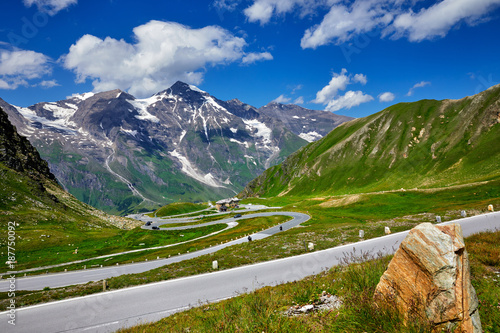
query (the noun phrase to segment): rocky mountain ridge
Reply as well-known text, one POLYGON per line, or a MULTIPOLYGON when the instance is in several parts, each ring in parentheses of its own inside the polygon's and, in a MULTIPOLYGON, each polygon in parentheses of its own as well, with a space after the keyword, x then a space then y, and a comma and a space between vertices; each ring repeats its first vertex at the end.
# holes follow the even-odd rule
MULTIPOLYGON (((29 231, 29 226, 38 225, 37 230, 53 223, 58 224, 57 228, 64 229, 74 221, 84 221, 87 226, 91 225, 99 227, 117 226, 121 228, 131 228, 137 226, 137 221, 108 215, 80 202, 63 190, 50 170, 47 162, 41 158, 38 152, 25 137, 19 135, 16 129, 9 120, 5 111, 0 106, 0 224, 6 226, 13 221, 18 221, 17 226, 22 222, 22 228, 26 227, 29 231)), ((0 243, 6 242, 6 238, 0 238, 0 243)), ((49 227, 52 233, 55 229, 54 225, 49 227)), ((84 227, 82 222, 76 228, 84 227)))
POLYGON ((192 85, 177 82, 173 86, 146 99, 139 99, 121 90, 75 95, 65 100, 50 103, 44 102, 25 108, 13 106, 0 99, 0 106, 4 107, 21 134, 27 137, 45 159, 61 184, 81 201, 111 213, 129 213, 135 207, 150 209, 178 200, 189 201, 214 200, 233 195, 241 190, 247 182, 254 178, 267 168, 278 163, 305 144, 350 118, 334 115, 325 111, 297 110, 287 118, 283 113, 269 112, 268 108, 257 109, 238 100, 222 101, 192 85), (321 126, 315 127, 311 124, 299 125, 312 115, 318 118, 323 115, 321 126))
POLYGON ((1 130, 0 135, 0 161, 6 166, 18 172, 23 174, 36 181, 41 181, 45 180, 56 181, 55 176, 51 173, 47 162, 41 158, 37 151, 29 142, 26 138, 19 135, 15 127, 10 122, 7 115, 1 107, 0 109, 0 126, 1 130))
POLYGON ((500 178, 500 147, 497 143, 500 139, 500 84, 481 93, 458 100, 424 100, 416 102, 396 104, 370 116, 345 123, 336 128, 323 138, 304 147, 291 155, 281 164, 270 168, 248 184, 240 196, 298 196, 303 197, 348 194, 409 188, 434 187, 447 186, 500 178))

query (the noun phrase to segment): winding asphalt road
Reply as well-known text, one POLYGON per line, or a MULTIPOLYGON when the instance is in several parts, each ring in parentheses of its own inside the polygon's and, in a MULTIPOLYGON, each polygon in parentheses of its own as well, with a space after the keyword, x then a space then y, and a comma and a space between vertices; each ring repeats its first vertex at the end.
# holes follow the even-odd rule
MULTIPOLYGON (((409 231, 406 231, 338 247, 287 258, 210 273, 156 283, 56 302, 16 309, 16 326, 9 325, 9 312, 0 312, 0 332, 113 332, 120 328, 157 320, 179 311, 208 302, 213 302, 228 298, 266 286, 270 286, 301 279, 309 275, 318 273, 337 264, 346 253, 359 253, 364 252, 388 254, 393 253, 409 231)), ((500 213, 490 213, 444 223, 448 224, 453 222, 460 223, 464 236, 483 231, 500 229, 500 213)))
MULTIPOLYGON (((97 281, 126 274, 132 274, 144 272, 156 268, 215 252, 232 245, 243 243, 248 241, 246 237, 197 251, 179 255, 169 258, 124 265, 58 273, 21 278, 16 279, 16 290, 41 290, 47 287, 53 288, 86 283, 92 281, 97 281)), ((244 215, 240 218, 229 218, 207 223, 210 224, 229 224, 250 218, 268 216, 273 216, 280 215, 293 217, 293 219, 282 224, 283 232, 308 220, 310 217, 305 214, 293 212, 264 212, 244 215)), ((265 238, 280 232, 279 225, 251 235, 252 239, 256 240, 265 238)), ((10 284, 8 280, 2 279, 0 282, 0 292, 5 292, 9 290, 10 284)), ((194 228, 202 226, 194 224, 190 226, 174 228, 172 229, 181 229, 194 228)), ((155 224, 161 225, 164 222, 155 222, 155 224)), ((170 228, 160 228, 167 231, 170 228)))

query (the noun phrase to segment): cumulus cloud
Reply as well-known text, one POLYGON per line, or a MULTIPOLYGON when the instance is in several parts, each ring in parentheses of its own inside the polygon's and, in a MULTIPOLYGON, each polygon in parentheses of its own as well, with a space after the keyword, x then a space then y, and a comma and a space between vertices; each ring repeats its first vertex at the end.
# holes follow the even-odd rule
POLYGON ((302 48, 314 48, 332 43, 339 44, 346 42, 360 35, 373 32, 382 29, 382 37, 389 36, 394 39, 406 37, 413 42, 417 42, 428 39, 443 37, 453 28, 463 23, 474 25, 486 20, 491 12, 500 6, 500 0, 445 0, 432 2, 422 5, 422 1, 378 0, 354 0, 350 1, 334 0, 254 0, 252 4, 243 11, 250 22, 258 22, 262 25, 267 24, 274 16, 282 16, 288 13, 300 13, 300 16, 319 14, 326 10, 327 14, 323 16, 320 23, 311 27, 305 31, 301 43, 302 48))
POLYGON ((373 97, 364 93, 360 91, 347 91, 344 96, 340 96, 329 101, 325 109, 327 111, 334 112, 343 109, 348 109, 373 100, 373 97))
POLYGON ((326 14, 321 23, 306 30, 301 41, 301 47, 305 49, 310 48, 314 49, 320 46, 328 44, 332 42, 339 44, 351 39, 356 35, 368 32, 379 26, 385 26, 391 22, 393 17, 391 13, 387 12, 382 5, 385 1, 371 1, 373 0, 363 1, 357 0, 349 7, 342 4, 335 5, 331 7, 330 11, 326 14))
POLYGON ((393 38, 397 38, 403 35, 407 35, 410 41, 420 41, 437 37, 444 37, 450 29, 463 20, 470 25, 476 24, 492 10, 500 5, 500 0, 444 0, 434 4, 428 8, 423 8, 417 14, 411 10, 396 17, 391 27, 388 28, 388 32, 394 32, 393 38))
POLYGON ((412 96, 413 94, 415 89, 419 88, 424 87, 431 84, 431 82, 427 81, 422 81, 418 83, 417 83, 411 88, 409 90, 407 94, 407 96, 412 96))
POLYGON ((37 85, 39 86, 46 89, 51 88, 56 86, 60 86, 60 84, 58 84, 56 80, 45 80, 41 82, 37 85))
POLYGON ((380 102, 390 102, 394 100, 395 99, 395 95, 393 93, 389 92, 384 92, 378 96, 380 102))
POLYGON ((273 102, 282 104, 286 104, 290 102, 291 100, 292 99, 287 97, 282 94, 283 95, 281 95, 275 99, 274 98, 273 102))
POLYGON ((334 73, 332 78, 328 85, 322 88, 316 95, 316 99, 312 101, 313 103, 324 104, 337 95, 339 90, 345 90, 347 85, 350 81, 350 78, 346 75, 347 71, 344 67, 340 74, 334 73))
POLYGON ((362 74, 348 75, 345 68, 339 73, 333 73, 332 78, 327 86, 323 87, 320 91, 317 92, 316 97, 312 102, 314 103, 326 105, 325 110, 334 112, 344 108, 348 109, 373 100, 373 97, 360 91, 348 91, 343 95, 339 97, 339 91, 345 91, 348 85, 358 83, 363 85, 367 83, 367 79, 365 75, 362 74))
POLYGON ((273 15, 282 15, 293 11, 296 9, 300 10, 301 16, 304 16, 313 12, 318 7, 333 0, 254 0, 253 4, 245 9, 244 12, 250 22, 260 22, 261 25, 265 25, 269 22, 273 15))
POLYGON ((239 4, 241 0, 215 0, 212 4, 213 7, 219 10, 224 11, 234 11, 239 4))
POLYGON ((21 86, 28 86, 28 80, 38 79, 46 75, 50 74, 52 70, 51 65, 51 59, 43 54, 32 51, 15 49, 11 50, 0 49, 0 89, 15 89, 21 86))
POLYGON ((242 64, 250 64, 254 63, 258 61, 271 60, 273 60, 273 56, 268 52, 264 52, 260 53, 250 53, 245 55, 242 59, 242 64))
POLYGON ((303 96, 300 96, 294 100, 293 104, 295 104, 299 105, 304 104, 304 100, 303 96))
POLYGON ((73 70, 77 76, 77 82, 84 82, 90 78, 96 92, 118 88, 128 91, 138 97, 145 97, 164 89, 179 80, 192 84, 199 85, 202 81, 207 67, 227 64, 241 60, 247 62, 269 59, 271 55, 267 53, 255 53, 245 54, 243 48, 247 45, 243 38, 237 37, 221 27, 215 26, 209 26, 199 29, 192 29, 186 26, 173 22, 152 21, 133 29, 135 41, 133 44, 109 37, 103 39, 90 35, 85 35, 70 47, 69 53, 61 58, 64 67, 73 70))
POLYGON ((295 94, 295 93, 303 88, 303 85, 301 84, 296 84, 298 85, 290 86, 289 87, 291 90, 291 94, 295 94))
POLYGON ((52 16, 56 14, 60 11, 78 2, 78 0, 23 0, 25 6, 30 7, 36 5, 39 11, 45 12, 52 16))

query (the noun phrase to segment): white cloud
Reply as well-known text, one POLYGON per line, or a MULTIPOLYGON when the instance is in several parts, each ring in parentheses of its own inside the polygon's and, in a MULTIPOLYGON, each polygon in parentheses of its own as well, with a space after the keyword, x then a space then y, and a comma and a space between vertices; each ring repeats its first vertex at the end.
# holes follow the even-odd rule
POLYGON ((437 37, 444 37, 450 29, 463 20, 470 25, 474 25, 494 9, 500 5, 500 0, 444 0, 434 4, 428 8, 423 8, 417 14, 411 10, 396 17, 388 32, 394 31, 393 37, 397 38, 403 35, 407 35, 410 41, 420 41, 437 37))
POLYGON ((346 90, 347 85, 353 83, 357 83, 366 84, 367 80, 366 76, 362 74, 355 74, 353 79, 352 75, 347 75, 347 71, 344 67, 340 74, 333 73, 332 78, 327 86, 326 86, 316 94, 316 99, 312 101, 313 103, 324 104, 328 103, 328 101, 337 96, 339 90, 346 90))
POLYGON ((423 3, 418 0, 409 1, 393 0, 352 0, 348 1, 336 0, 255 0, 244 12, 250 22, 258 22, 262 25, 267 24, 274 16, 282 16, 288 13, 299 13, 303 17, 307 15, 320 15, 325 8, 328 12, 322 18, 320 23, 311 27, 305 31, 301 43, 302 48, 313 48, 332 43, 339 44, 349 41, 360 35, 373 32, 382 29, 382 37, 389 36, 394 39, 406 37, 413 42, 445 36, 453 27, 459 27, 462 22, 471 25, 478 24, 487 19, 494 9, 500 6, 500 0, 445 0, 423 3))
POLYGON ((303 87, 303 85, 302 84, 298 84, 298 85, 288 87, 291 89, 291 94, 295 94, 297 91, 302 89, 303 87))
POLYGON ((345 94, 329 101, 325 109, 327 111, 334 112, 343 109, 348 109, 373 100, 373 97, 364 93, 360 91, 347 91, 345 94))
POLYGON ((368 32, 379 26, 385 26, 391 22, 393 17, 392 14, 387 12, 382 5, 384 4, 385 0, 371 0, 365 1, 357 0, 350 7, 340 4, 332 6, 330 10, 324 17, 321 23, 306 30, 301 42, 302 49, 311 48, 315 49, 319 46, 328 44, 332 42, 339 44, 351 39, 356 35, 368 32))
POLYGON ((282 104, 286 104, 290 102, 291 100, 292 99, 285 96, 283 94, 281 95, 272 101, 273 102, 282 104))
POLYGON ((339 97, 339 91, 345 91, 348 85, 358 83, 363 85, 367 83, 367 77, 363 74, 348 75, 345 68, 339 73, 333 73, 332 78, 327 86, 323 87, 320 91, 317 92, 316 97, 312 102, 314 103, 327 105, 326 106, 325 110, 330 111, 337 111, 343 108, 349 109, 353 107, 373 100, 373 97, 360 91, 348 91, 343 95, 339 97))
POLYGON ((2 79, 0 79, 0 89, 11 89, 9 83, 2 79))
POLYGON ((217 9, 220 10, 234 11, 239 4, 240 2, 240 0, 215 0, 212 5, 217 9))
POLYGON ((367 79, 366 75, 362 74, 355 74, 354 77, 353 81, 356 82, 358 82, 364 85, 367 83, 367 79))
POLYGON ((294 100, 293 104, 295 104, 299 105, 304 104, 304 100, 303 96, 300 96, 294 100))
POLYGON ((268 52, 264 52, 260 53, 250 53, 246 55, 242 58, 242 64, 250 64, 254 63, 258 61, 269 60, 273 60, 273 56, 268 52))
POLYGON ((45 80, 41 82, 37 85, 45 88, 51 88, 56 86, 60 86, 60 84, 58 84, 56 80, 45 80))
POLYGON ((343 68, 340 74, 334 73, 332 78, 328 85, 323 88, 316 94, 316 99, 311 102, 321 104, 326 103, 337 95, 339 90, 345 90, 347 85, 350 81, 350 78, 346 74, 347 70, 343 68))
POLYGON ((411 88, 409 90, 407 94, 407 96, 412 96, 414 92, 415 89, 418 88, 424 87, 431 84, 431 82, 427 81, 422 81, 418 83, 417 83, 411 88))
POLYGON ((50 58, 38 52, 17 49, 11 50, 0 50, 0 89, 15 89, 21 86, 28 86, 28 80, 38 79, 43 76, 51 73, 50 58))
POLYGON ((384 92, 378 96, 380 102, 390 102, 394 100, 395 99, 395 95, 393 93, 389 92, 384 92))
MULTIPOLYGON (((247 45, 243 38, 237 37, 221 27, 215 26, 209 26, 199 29, 192 29, 186 26, 173 22, 152 21, 133 29, 135 39, 135 43, 131 44, 123 40, 119 40, 109 37, 103 39, 90 35, 85 35, 70 47, 69 53, 61 58, 65 68, 73 70, 77 76, 77 82, 82 82, 92 78, 95 92, 119 88, 123 90, 127 90, 138 97, 144 97, 164 89, 179 80, 192 84, 199 85, 202 81, 207 67, 234 62, 246 56, 242 49, 247 45)), ((264 58, 269 56, 260 54, 264 58)))
POLYGON ((294 11, 296 9, 300 9, 300 15, 303 16, 313 13, 316 8, 327 3, 338 1, 336 0, 254 0, 253 4, 245 9, 244 12, 250 22, 260 22, 261 26, 269 22, 273 15, 277 15, 277 16, 294 11))
POLYGON ((60 11, 78 2, 78 0, 23 0, 25 6, 30 8, 33 4, 37 6, 39 11, 45 12, 51 15, 55 15, 60 11))

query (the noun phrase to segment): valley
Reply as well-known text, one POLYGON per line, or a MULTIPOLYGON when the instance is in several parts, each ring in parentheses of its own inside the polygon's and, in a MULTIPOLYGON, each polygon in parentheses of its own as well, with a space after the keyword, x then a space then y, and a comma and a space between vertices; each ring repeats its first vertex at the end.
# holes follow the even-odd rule
POLYGON ((266 0, 154 1, 14 0, 0 2, 0 321, 0 333, 492 333, 500 333, 500 9, 500 0, 447 0, 425 1, 362 0, 266 0))
MULTIPOLYGON (((99 298, 109 292, 102 293, 102 280, 106 279, 110 294, 121 292, 125 294, 138 287, 153 288, 154 283, 170 280, 173 285, 188 275, 195 279, 232 273, 233 269, 252 270, 287 259, 292 261, 324 251, 349 251, 353 254, 367 244, 379 243, 387 249, 397 247, 397 242, 387 243, 386 227, 396 238, 422 222, 456 221, 463 224, 467 234, 499 227, 498 213, 488 213, 489 207, 500 208, 500 152, 495 144, 499 136, 500 86, 495 86, 482 93, 456 101, 423 101, 390 107, 374 115, 344 123, 326 135, 281 158, 283 163, 272 166, 269 159, 278 155, 276 149, 269 148, 268 169, 249 183, 239 194, 241 207, 219 214, 211 203, 174 202, 148 213, 137 213, 162 203, 142 183, 132 180, 137 173, 129 165, 146 162, 147 147, 163 145, 154 140, 123 141, 123 133, 97 133, 107 140, 115 134, 116 140, 96 149, 106 153, 97 158, 99 169, 92 169, 96 177, 105 172, 136 199, 124 201, 135 214, 124 217, 110 215, 79 201, 63 189, 49 169, 66 170, 68 166, 44 162, 27 140, 17 135, 4 114, 2 126, 9 135, 2 135, 0 202, 1 206, 0 223, 15 225, 17 254, 14 272, 5 266, 0 272, 7 276, 15 275, 20 287, 33 290, 18 290, 15 300, 21 307, 87 295, 99 298), (140 163, 125 152, 123 144, 134 149, 135 156, 143 156, 140 163), (67 280, 64 274, 86 276, 82 279, 67 280), (22 287, 25 282, 38 280, 40 284, 22 287), (214 260, 218 261, 218 269, 211 267, 214 260)), ((211 197, 225 193, 212 191, 218 183, 211 172, 202 175, 197 167, 178 148, 168 153, 180 162, 171 174, 184 175, 176 181, 197 182, 211 197)), ((163 94, 173 96, 172 88, 181 89, 182 93, 210 104, 213 97, 192 87, 178 83, 163 94)), ((244 124, 253 127, 263 141, 255 143, 253 147, 269 145, 266 129, 258 124, 268 109, 257 118, 240 120, 244 124)), ((85 159, 76 148, 61 154, 62 159, 77 170, 85 159)), ((191 295, 201 301, 216 301, 241 292, 240 287, 210 296, 191 295)), ((201 122, 200 134, 211 148, 219 142, 201 122)), ((161 310, 162 315, 171 314, 191 304, 175 303, 171 308, 161 310)), ((11 299, 5 291, 0 296, 0 305, 4 310, 11 299)), ((278 118, 283 117, 284 107, 270 104, 278 118)), ((146 102, 126 96, 126 101, 137 107, 146 102)), ((133 114, 134 121, 153 118, 146 113, 133 114)), ((276 281, 265 281, 259 274, 258 286, 276 285, 276 281)), ((321 271, 312 269, 297 275, 297 280, 321 271)), ((156 152, 149 156, 163 162, 167 155, 156 152)), ((282 129, 287 133, 298 130, 289 124, 282 129)), ((69 141, 71 128, 60 129, 69 141)), ((38 135, 50 126, 45 122, 38 135)), ((103 188, 98 191, 103 195, 111 195, 103 188)), ((177 146, 184 140, 187 133, 182 134, 177 146)), ((122 92, 114 92, 115 98, 121 98, 122 92)), ((232 277, 240 280, 248 287, 248 280, 232 277)), ((225 194, 234 196, 236 188, 225 194)), ((37 118, 31 116, 31 127, 37 118)), ((253 112, 247 105, 245 112, 253 112)), ((88 326, 98 331, 101 327, 88 326)), ((493 275, 497 264, 493 263, 493 275)))

